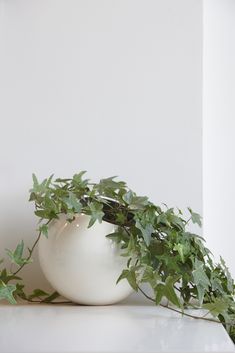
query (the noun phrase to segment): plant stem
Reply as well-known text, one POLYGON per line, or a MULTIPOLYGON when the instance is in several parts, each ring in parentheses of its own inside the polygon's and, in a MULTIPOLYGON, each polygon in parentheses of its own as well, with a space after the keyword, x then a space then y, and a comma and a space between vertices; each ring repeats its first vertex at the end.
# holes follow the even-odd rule
POLYGON ((66 301, 50 302, 46 302, 42 299, 43 300, 31 300, 27 298, 28 299, 24 299, 27 301, 31 303, 44 304, 74 304, 72 305, 76 304, 70 301, 66 301))
MULTIPOLYGON (((39 232, 38 236, 31 249, 29 249, 29 254, 27 258, 25 259, 28 261, 30 260, 33 252, 41 236, 41 232, 39 232)), ((19 273, 27 263, 26 261, 25 263, 23 263, 14 273, 13 271, 13 275, 15 275, 19 273)))
MULTIPOLYGON (((40 239, 42 233, 43 232, 39 231, 38 235, 31 249, 29 249, 29 254, 27 258, 26 257, 26 262, 21 265, 14 273, 13 271, 13 275, 14 275, 18 274, 31 258, 34 250, 36 246, 40 239)), ((46 225, 48 225, 50 223, 51 219, 49 219, 47 223, 46 221, 46 225)))
MULTIPOLYGON (((160 306, 170 310, 178 313, 184 316, 190 317, 190 318, 203 320, 208 321, 219 323, 223 323, 220 321, 215 319, 203 317, 195 316, 184 312, 171 307, 166 305, 160 304, 160 306)), ((146 298, 155 303, 155 300, 147 294, 138 286, 138 289, 146 298)))

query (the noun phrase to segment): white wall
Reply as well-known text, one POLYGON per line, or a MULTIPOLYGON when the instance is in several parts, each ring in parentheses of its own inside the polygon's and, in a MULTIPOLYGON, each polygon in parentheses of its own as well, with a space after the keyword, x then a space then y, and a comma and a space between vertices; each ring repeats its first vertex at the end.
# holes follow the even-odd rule
POLYGON ((203 119, 204 123, 203 144, 203 185, 204 228, 204 232, 210 246, 216 255, 222 254, 235 277, 235 262, 234 258, 235 238, 234 220, 235 210, 235 153, 235 65, 235 0, 204 0, 204 90, 203 119))
MULTIPOLYGON (((32 207, 27 201, 31 180, 31 173, 35 172, 41 179, 53 172, 58 176, 70 176, 78 170, 88 170, 91 177, 96 178, 117 175, 128 181, 131 187, 139 193, 148 195, 157 203, 164 202, 184 208, 189 205, 200 213, 202 207, 201 192, 201 102, 202 76, 201 72, 202 44, 202 6, 199 0, 69 0, 41 0, 0 0, 1 4, 0 87, 0 117, 1 121, 0 138, 0 238, 1 253, 5 247, 11 247, 23 237, 26 243, 32 242, 36 225, 32 207)), ((37 262, 25 272, 30 279, 33 287, 42 281, 37 262)))

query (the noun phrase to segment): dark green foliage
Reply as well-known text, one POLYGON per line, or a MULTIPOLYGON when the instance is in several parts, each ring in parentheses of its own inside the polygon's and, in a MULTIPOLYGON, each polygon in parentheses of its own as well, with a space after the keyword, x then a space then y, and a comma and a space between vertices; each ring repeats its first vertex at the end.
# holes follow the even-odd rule
MULTIPOLYGON (((40 183, 33 174, 33 187, 30 191, 30 201, 35 202, 35 213, 40 219, 38 236, 27 257, 23 257, 25 243, 21 242, 13 252, 6 250, 14 266, 18 266, 15 271, 7 271, 4 267, 0 273, 0 299, 6 299, 12 304, 16 302, 17 297, 25 300, 54 303, 58 296, 56 292, 50 295, 37 288, 31 295, 26 295, 24 288, 16 274, 30 261, 32 253, 41 235, 48 236, 48 224, 62 213, 67 215, 68 221, 72 222, 78 213, 83 213, 90 216, 89 228, 96 222, 106 221, 116 225, 116 232, 106 235, 109 239, 118 243, 121 247, 123 256, 128 257, 127 268, 124 268, 117 281, 126 279, 134 290, 143 292, 140 287, 142 283, 147 283, 152 289, 154 298, 149 298, 157 304, 162 305, 162 299, 167 299, 167 308, 184 313, 185 308, 204 308, 211 315, 224 324, 231 337, 235 342, 235 304, 234 300, 235 288, 233 280, 223 259, 216 265, 212 259, 210 251, 205 247, 203 238, 189 231, 190 222, 201 226, 201 216, 188 208, 189 216, 187 220, 183 217, 182 211, 178 209, 156 206, 144 196, 138 196, 122 181, 116 181, 115 177, 103 179, 97 184, 90 183, 88 179, 84 179, 85 172, 81 172, 68 179, 55 179, 51 176, 40 183)), ((213 320, 206 315, 204 319, 213 320)))

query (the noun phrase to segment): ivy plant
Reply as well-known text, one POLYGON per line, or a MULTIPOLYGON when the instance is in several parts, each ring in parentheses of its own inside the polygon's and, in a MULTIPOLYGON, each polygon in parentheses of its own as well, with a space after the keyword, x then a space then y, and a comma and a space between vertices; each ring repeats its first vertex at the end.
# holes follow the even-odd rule
POLYGON ((89 228, 97 222, 107 221, 117 226, 115 232, 105 235, 120 245, 122 249, 122 255, 127 257, 127 265, 120 274, 117 282, 126 279, 134 290, 140 292, 155 304, 193 318, 219 322, 223 324, 235 343, 235 284, 224 261, 221 257, 219 263, 215 263, 212 254, 206 246, 203 238, 189 231, 191 222, 201 227, 201 216, 188 207, 188 218, 184 217, 181 209, 169 208, 165 205, 155 205, 145 196, 139 196, 128 187, 125 182, 119 181, 114 177, 103 179, 96 183, 92 183, 83 176, 86 172, 82 171, 71 178, 63 179, 51 176, 41 182, 33 174, 33 186, 30 192, 29 200, 35 204, 35 215, 40 218, 36 237, 32 247, 25 250, 23 241, 18 244, 15 250, 5 250, 12 263, 11 269, 7 269, 1 259, 0 282, 0 300, 5 299, 14 304, 19 300, 25 300, 29 302, 58 304, 71 302, 60 300, 57 292, 50 294, 40 289, 36 289, 30 294, 25 292, 23 283, 19 274, 23 267, 31 262, 33 252, 41 236, 48 237, 48 228, 51 221, 58 219, 60 214, 66 214, 67 220, 72 223, 78 213, 83 213, 90 216, 89 228), (201 308, 205 309, 205 314, 201 317, 191 314, 190 308, 197 309, 201 308), (152 289, 152 297, 143 290, 142 283, 148 284, 152 289))

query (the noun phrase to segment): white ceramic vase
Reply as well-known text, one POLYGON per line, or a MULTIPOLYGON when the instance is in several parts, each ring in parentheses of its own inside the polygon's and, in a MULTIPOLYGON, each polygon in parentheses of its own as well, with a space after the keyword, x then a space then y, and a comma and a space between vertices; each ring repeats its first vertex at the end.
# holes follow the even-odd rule
POLYGON ((127 258, 120 256, 121 251, 119 246, 115 242, 105 236, 115 231, 115 226, 105 221, 101 223, 96 222, 91 228, 87 228, 90 218, 89 216, 81 214, 76 216, 76 219, 71 223, 67 222, 64 214, 57 220, 53 220, 49 227, 48 238, 41 236, 39 243, 39 258, 41 267, 45 276, 54 289, 60 293, 64 297, 77 303, 89 305, 104 305, 116 303, 131 294, 132 290, 126 279, 122 280, 116 285, 117 278, 126 266, 127 258))

